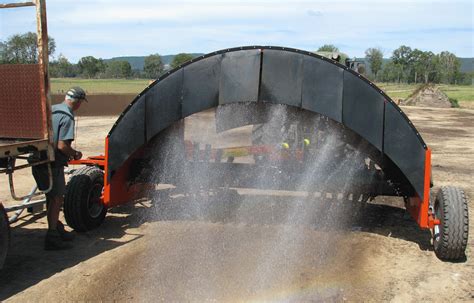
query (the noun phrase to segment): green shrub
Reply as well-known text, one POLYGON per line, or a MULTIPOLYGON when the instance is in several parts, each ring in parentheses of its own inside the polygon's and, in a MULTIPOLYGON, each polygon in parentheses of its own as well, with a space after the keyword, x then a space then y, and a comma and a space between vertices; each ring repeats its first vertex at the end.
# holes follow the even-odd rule
POLYGON ((451 102, 451 107, 454 108, 459 108, 460 106, 457 99, 453 98, 449 98, 450 104, 451 102))

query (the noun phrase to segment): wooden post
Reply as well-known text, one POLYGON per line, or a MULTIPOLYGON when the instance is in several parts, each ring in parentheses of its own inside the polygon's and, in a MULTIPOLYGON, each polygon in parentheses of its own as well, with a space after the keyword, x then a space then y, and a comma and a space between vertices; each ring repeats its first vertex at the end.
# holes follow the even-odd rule
POLYGON ((38 57, 38 61, 40 72, 40 91, 43 116, 43 122, 44 138, 48 138, 50 143, 50 150, 48 150, 48 156, 49 160, 54 160, 54 150, 52 149, 53 143, 52 121, 51 116, 51 105, 50 86, 48 68, 49 62, 48 39, 46 5, 45 0, 36 0, 37 31, 38 57))

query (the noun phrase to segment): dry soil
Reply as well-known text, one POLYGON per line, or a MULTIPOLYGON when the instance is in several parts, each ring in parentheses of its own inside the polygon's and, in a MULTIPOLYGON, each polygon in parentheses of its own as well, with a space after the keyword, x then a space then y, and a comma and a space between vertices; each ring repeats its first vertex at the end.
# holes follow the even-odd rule
MULTIPOLYGON (((66 252, 46 252, 42 248, 46 225, 44 214, 24 215, 12 228, 12 243, 5 267, 0 273, 0 300, 20 302, 33 301, 105 300, 182 302, 187 301, 275 301, 279 302, 350 301, 376 301, 415 302, 427 300, 438 302, 474 300, 474 272, 473 237, 469 240, 466 260, 457 263, 443 262, 437 259, 431 248, 431 235, 429 231, 421 230, 406 214, 399 199, 377 199, 377 204, 370 204, 364 210, 362 220, 348 228, 331 230, 318 229, 305 225, 295 225, 284 227, 290 235, 298 235, 299 244, 285 237, 291 247, 298 247, 298 253, 288 252, 279 239, 278 204, 272 204, 267 213, 250 213, 242 220, 227 220, 219 216, 197 218, 182 212, 168 212, 162 206, 149 203, 123 206, 110 211, 103 225, 97 230, 77 235, 74 249, 66 252)), ((474 197, 474 110, 404 107, 406 112, 433 151, 433 178, 436 186, 453 185, 463 188, 470 197, 474 197)), ((77 145, 86 155, 100 154, 103 147, 103 139, 116 117, 80 117, 77 145)), ((19 172, 16 181, 18 191, 27 192, 33 182, 27 172, 19 172)), ((1 186, 0 196, 9 206, 7 187, 1 186)), ((474 223, 474 204, 471 200, 470 228, 474 223)), ((2 184, 6 185, 6 178, 2 177, 2 184)))

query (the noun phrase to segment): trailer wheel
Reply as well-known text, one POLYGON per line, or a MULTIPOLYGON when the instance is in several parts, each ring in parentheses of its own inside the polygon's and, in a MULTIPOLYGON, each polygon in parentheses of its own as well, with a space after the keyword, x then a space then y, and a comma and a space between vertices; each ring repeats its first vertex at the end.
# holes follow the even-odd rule
POLYGON ((8 219, 7 215, 4 209, 2 204, 0 202, 0 269, 2 268, 7 255, 7 252, 9 247, 10 237, 10 233, 8 219))
POLYGON ((449 261, 456 261, 465 258, 465 250, 467 245, 469 224, 468 221, 468 202, 463 190, 455 187, 447 186, 449 187, 442 187, 438 192, 435 201, 434 207, 435 217, 441 221, 440 224, 435 226, 433 230, 433 240, 434 250, 438 258, 449 261))
POLYGON ((105 217, 107 210, 101 199, 104 181, 104 174, 102 170, 93 166, 87 166, 78 170, 73 174, 68 183, 64 203, 64 212, 66 220, 69 226, 78 232, 82 232, 91 230, 101 225, 105 217))

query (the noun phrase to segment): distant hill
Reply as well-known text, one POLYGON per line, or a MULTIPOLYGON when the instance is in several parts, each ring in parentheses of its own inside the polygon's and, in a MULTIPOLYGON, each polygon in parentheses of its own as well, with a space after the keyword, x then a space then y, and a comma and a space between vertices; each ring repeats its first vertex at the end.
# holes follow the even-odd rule
POLYGON ((459 58, 461 62, 460 72, 470 72, 474 71, 474 58, 459 58))
MULTIPOLYGON (((146 56, 125 56, 121 57, 115 57, 108 59, 103 60, 106 61, 128 61, 130 64, 133 70, 143 70, 144 64, 144 63, 146 56)), ((164 64, 165 65, 170 65, 175 56, 176 55, 162 55, 161 57, 164 64)), ((195 58, 200 56, 204 54, 198 53, 191 53, 191 55, 195 58)))

